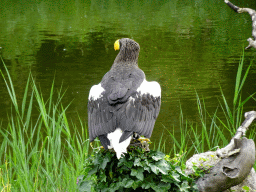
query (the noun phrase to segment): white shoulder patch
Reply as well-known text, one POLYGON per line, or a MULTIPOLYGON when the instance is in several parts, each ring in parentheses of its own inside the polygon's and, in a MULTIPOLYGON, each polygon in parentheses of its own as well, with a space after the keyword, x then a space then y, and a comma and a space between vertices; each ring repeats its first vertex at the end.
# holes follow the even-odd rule
POLYGON ((149 82, 145 80, 147 79, 144 79, 144 80, 140 86, 137 90, 137 92, 141 92, 141 94, 150 94, 155 97, 161 97, 161 88, 159 83, 155 81, 149 82))
POLYGON ((89 98, 87 99, 89 99, 93 98, 91 99, 96 100, 102 97, 102 93, 105 91, 103 87, 102 88, 101 83, 100 83, 97 85, 92 86, 89 93, 89 98))

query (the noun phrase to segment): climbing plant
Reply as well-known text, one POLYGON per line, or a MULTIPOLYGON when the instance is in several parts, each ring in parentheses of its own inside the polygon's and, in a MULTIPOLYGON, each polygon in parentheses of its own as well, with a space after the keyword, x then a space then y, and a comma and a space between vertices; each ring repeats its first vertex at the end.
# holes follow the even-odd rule
POLYGON ((102 150, 91 156, 89 162, 85 167, 84 172, 85 174, 78 177, 78 188, 80 192, 95 191, 106 191, 110 192, 119 191, 155 191, 159 192, 174 191, 185 191, 183 192, 197 191, 196 187, 193 182, 193 179, 183 173, 180 167, 176 166, 170 158, 160 151, 155 151, 145 152, 140 148, 136 147, 124 155, 121 159, 117 159, 114 152, 102 150))

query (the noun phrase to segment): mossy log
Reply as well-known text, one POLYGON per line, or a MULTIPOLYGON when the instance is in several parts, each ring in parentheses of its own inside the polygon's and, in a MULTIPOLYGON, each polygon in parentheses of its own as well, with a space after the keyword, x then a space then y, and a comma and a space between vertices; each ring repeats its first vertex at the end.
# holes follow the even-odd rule
MULTIPOLYGON (((245 113, 245 120, 242 124, 237 130, 236 134, 231 140, 231 141, 225 148, 219 149, 215 152, 208 152, 196 155, 189 159, 186 164, 190 170, 187 170, 187 173, 191 172, 191 165, 201 165, 200 161, 203 157, 203 159, 210 159, 205 162, 204 169, 208 171, 203 177, 199 178, 196 182, 199 191, 204 192, 219 192, 224 191, 243 182, 249 174, 253 174, 252 172, 255 161, 255 144, 253 140, 243 137, 251 124, 256 117, 256 112, 254 111, 249 112, 245 113), (204 158, 206 157, 212 157, 210 158, 204 158), (209 169, 209 163, 211 164, 209 169)), ((256 190, 256 178, 251 178, 251 183, 250 190, 256 190)))
POLYGON ((235 149, 240 149, 239 153, 237 153, 229 157, 220 160, 215 166, 210 169, 210 173, 206 173, 203 177, 198 179, 196 183, 199 191, 206 192, 212 192, 223 191, 239 184, 249 175, 254 164, 255 160, 255 145, 253 140, 245 138, 240 139, 235 139, 235 149))

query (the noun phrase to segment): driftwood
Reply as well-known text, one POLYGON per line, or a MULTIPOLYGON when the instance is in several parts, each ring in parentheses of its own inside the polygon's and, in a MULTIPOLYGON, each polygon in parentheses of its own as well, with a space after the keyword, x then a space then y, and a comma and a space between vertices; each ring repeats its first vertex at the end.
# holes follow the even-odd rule
POLYGON ((256 11, 250 8, 241 8, 231 3, 231 2, 227 0, 223 1, 232 9, 236 12, 238 13, 242 13, 246 12, 251 16, 252 22, 252 37, 254 38, 249 38, 246 40, 250 43, 249 44, 245 49, 248 49, 254 47, 252 48, 256 48, 256 11))
POLYGON ((196 181, 199 191, 206 192, 212 192, 223 191, 239 184, 248 176, 251 171, 255 161, 255 145, 253 141, 245 138, 241 139, 236 139, 235 142, 236 148, 240 148, 240 152, 236 154, 226 158, 220 160, 215 166, 210 169, 210 173, 207 173, 201 178, 196 181))
MULTIPOLYGON (((237 130, 235 135, 227 146, 214 152, 208 152, 200 154, 195 155, 190 159, 186 163, 188 170, 185 172, 188 174, 193 174, 192 167, 195 166, 209 170, 207 172, 203 177, 199 178, 196 182, 199 191, 204 192, 213 192, 224 191, 240 184, 246 179, 251 191, 256 190, 256 183, 255 172, 253 168, 255 161, 255 145, 253 140, 244 137, 247 129, 256 117, 256 111, 252 111, 245 113, 245 120, 242 124, 237 130), (251 175, 248 177, 249 173, 251 175)), ((236 191, 242 191, 240 185, 240 189, 236 189, 236 191)))
POLYGON ((250 192, 255 192, 256 190, 255 191, 256 187, 256 174, 254 169, 252 169, 250 173, 244 181, 238 185, 234 186, 230 188, 231 189, 229 190, 223 191, 226 192, 231 192, 229 191, 231 190, 232 192, 236 192, 247 191, 249 190, 244 190, 243 187, 246 186, 248 187, 250 192))
POLYGON ((236 148, 236 143, 235 145, 236 140, 240 139, 243 136, 245 136, 246 132, 250 125, 256 117, 256 112, 254 111, 250 111, 252 112, 246 112, 245 114, 245 118, 246 118, 242 124, 237 130, 236 134, 235 135, 231 140, 229 144, 225 147, 217 150, 217 155, 222 158, 226 157, 231 156, 231 155, 239 152, 239 148, 236 148))

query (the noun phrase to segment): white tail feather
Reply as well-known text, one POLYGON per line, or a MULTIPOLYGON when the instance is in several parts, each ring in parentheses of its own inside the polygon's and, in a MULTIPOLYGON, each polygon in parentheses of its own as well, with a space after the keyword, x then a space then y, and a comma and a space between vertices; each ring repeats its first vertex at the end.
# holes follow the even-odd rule
POLYGON ((110 149, 114 148, 114 149, 116 153, 117 158, 120 159, 122 155, 122 154, 127 153, 127 147, 129 146, 132 136, 131 136, 127 139, 124 141, 120 143, 119 142, 121 136, 123 132, 122 131, 120 128, 118 128, 113 132, 108 134, 107 136, 110 141, 110 146, 107 147, 110 149))

